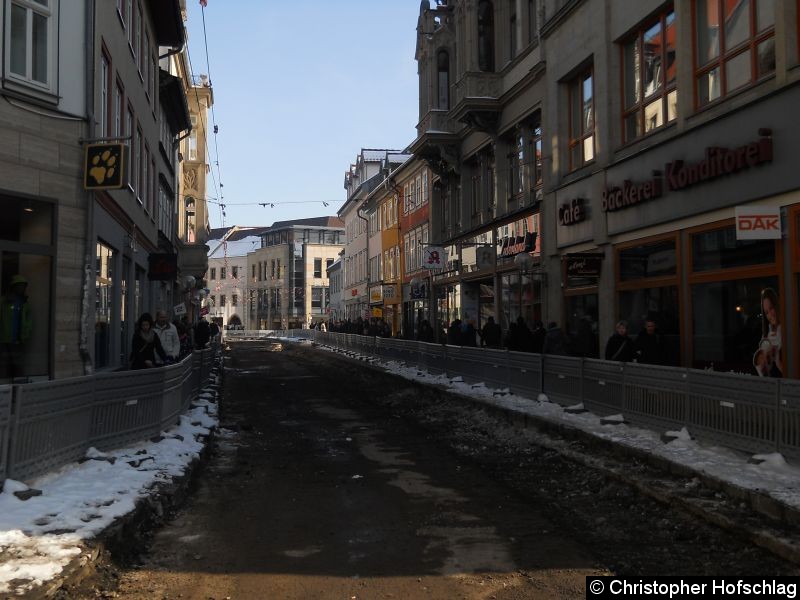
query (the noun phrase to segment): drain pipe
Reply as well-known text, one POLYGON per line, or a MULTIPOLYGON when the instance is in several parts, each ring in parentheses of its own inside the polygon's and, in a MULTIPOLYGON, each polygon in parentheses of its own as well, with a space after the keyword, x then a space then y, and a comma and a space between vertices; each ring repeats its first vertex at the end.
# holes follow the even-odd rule
MULTIPOLYGON (((95 199, 94 192, 88 190, 85 194, 86 206, 86 243, 83 270, 83 284, 81 300, 81 313, 79 327, 79 354, 83 363, 83 370, 85 375, 93 374, 94 368, 89 347, 90 318, 92 309, 92 296, 95 285, 92 268, 95 250, 94 235, 94 215, 95 199)), ((95 0, 88 0, 86 4, 85 27, 85 92, 87 123, 87 138, 92 139, 95 134, 94 111, 94 66, 93 62, 94 54, 94 22, 95 0)))
POLYGON ((369 228, 369 219, 361 214, 365 206, 366 202, 365 200, 356 211, 357 217, 365 221, 366 227, 366 286, 367 306, 369 307, 370 270, 369 259, 369 239, 370 235, 369 228))

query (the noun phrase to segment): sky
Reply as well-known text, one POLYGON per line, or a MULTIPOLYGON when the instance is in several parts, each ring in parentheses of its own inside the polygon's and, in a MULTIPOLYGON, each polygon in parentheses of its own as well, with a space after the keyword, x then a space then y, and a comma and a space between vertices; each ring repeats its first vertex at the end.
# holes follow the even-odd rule
MULTIPOLYGON (((165 439, 157 443, 147 441, 103 454, 91 448, 87 453, 88 462, 72 464, 28 483, 43 494, 22 501, 13 492, 28 490, 26 483, 6 479, 0 499, 0 594, 20 594, 57 577, 73 557, 89 553, 86 540, 94 537, 117 518, 133 509, 136 502, 153 491, 153 485, 180 476, 199 454, 211 428, 217 428, 218 461, 235 455, 239 440, 236 432, 218 428, 218 390, 210 385, 202 390, 189 413, 181 418, 181 423, 163 434, 165 439)), ((514 413, 531 415, 537 419, 580 430, 622 446, 652 454, 754 493, 767 495, 793 510, 800 508, 797 484, 800 473, 798 467, 787 463, 780 454, 754 455, 764 462, 752 464, 746 455, 719 447, 702 445, 692 439, 685 429, 673 433, 674 441, 663 443, 658 432, 625 424, 621 415, 601 418, 590 412, 572 413, 540 394, 537 399, 518 396, 483 383, 465 383, 460 376, 431 375, 412 364, 383 361, 328 346, 318 346, 321 350, 338 351, 371 362, 391 373, 424 384, 435 385, 514 413)), ((530 439, 559 451, 570 451, 570 441, 554 439, 529 427, 530 439)), ((246 374, 235 368, 225 368, 227 378, 246 374)), ((784 546, 794 544, 794 540, 788 537, 775 543, 784 546)), ((687 478, 686 487, 697 485, 698 481, 687 478)), ((765 531, 761 534, 768 540, 771 533, 765 531)), ((213 383, 221 384, 218 376, 213 383)))
MULTIPOLYGON (((189 55, 194 75, 209 73, 214 93, 214 111, 210 116, 209 151, 214 177, 208 175, 208 197, 219 198, 220 192, 226 205, 225 225, 267 226, 276 221, 336 214, 346 198, 343 176, 362 148, 405 148, 414 140, 418 114, 418 79, 414 57, 419 0, 380 0, 372 3, 350 0, 311 0, 301 3, 272 0, 209 0, 204 11, 197 0, 187 0, 188 16, 189 55), (274 208, 258 206, 259 202, 274 203, 274 208), (212 124, 219 126, 215 144, 212 124)), ((220 207, 209 203, 210 227, 223 226, 220 207)))

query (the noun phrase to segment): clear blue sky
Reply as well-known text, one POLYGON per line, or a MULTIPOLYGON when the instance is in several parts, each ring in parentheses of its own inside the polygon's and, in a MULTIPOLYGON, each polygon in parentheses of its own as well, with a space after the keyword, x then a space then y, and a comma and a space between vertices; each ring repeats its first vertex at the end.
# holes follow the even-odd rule
MULTIPOLYGON (((418 82, 414 57, 419 0, 378 0, 372 3, 350 0, 309 0, 303 3, 272 0, 208 0, 205 15, 210 70, 207 65, 203 31, 203 17, 198 0, 187 0, 190 59, 195 75, 210 72, 214 94, 220 176, 216 172, 214 135, 209 136, 210 159, 218 188, 208 176, 208 196, 216 196, 222 181, 227 225, 271 225, 274 221, 336 214, 345 198, 344 175, 362 147, 403 149, 414 140, 418 114, 418 82), (235 203, 274 202, 276 207, 239 206, 235 203), (322 201, 338 200, 324 208, 322 201)), ((215 204, 209 204, 211 227, 222 227, 221 211, 215 204)))

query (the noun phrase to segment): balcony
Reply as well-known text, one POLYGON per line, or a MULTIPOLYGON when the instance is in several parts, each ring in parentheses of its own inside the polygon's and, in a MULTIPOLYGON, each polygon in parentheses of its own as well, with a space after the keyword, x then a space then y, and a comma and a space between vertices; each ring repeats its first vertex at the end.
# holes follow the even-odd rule
POLYGON ((208 256, 209 248, 206 244, 198 243, 189 244, 181 241, 177 243, 178 251, 178 266, 179 270, 182 275, 192 275, 198 278, 202 278, 206 273, 208 266, 208 256))
POLYGON ((455 84, 454 107, 451 112, 452 118, 474 128, 479 131, 495 134, 501 111, 501 107, 499 99, 502 91, 502 76, 498 73, 476 72, 468 72, 455 84))

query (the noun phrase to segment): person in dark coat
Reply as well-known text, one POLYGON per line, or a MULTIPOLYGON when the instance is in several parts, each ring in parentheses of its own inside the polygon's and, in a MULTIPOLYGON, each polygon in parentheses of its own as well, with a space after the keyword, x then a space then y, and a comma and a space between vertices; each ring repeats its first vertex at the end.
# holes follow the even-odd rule
POLYGON ((457 345, 461 345, 462 342, 461 337, 461 323, 460 319, 455 319, 451 324, 448 329, 447 334, 447 344, 455 346, 457 345))
POLYGON ((637 336, 635 344, 635 355, 638 362, 645 364, 663 365, 666 364, 666 356, 663 338, 661 334, 657 332, 657 327, 655 321, 651 319, 647 319, 645 323, 645 327, 637 336))
POLYGON ((461 342, 463 346, 475 347, 477 346, 476 333, 477 333, 472 321, 470 321, 463 325, 462 326, 461 342))
POLYGON ((143 313, 137 323, 136 331, 134 334, 132 342, 132 350, 129 361, 131 369, 142 369, 156 367, 156 361, 155 357, 156 352, 164 363, 168 357, 162 346, 159 338, 153 327, 154 322, 152 316, 148 313, 143 313))
POLYGON ((420 322, 418 333, 418 340, 421 341, 431 343, 434 341, 434 331, 427 319, 420 322))
POLYGON ((209 322, 202 318, 195 324, 195 336, 194 334, 195 344, 197 349, 203 349, 209 341, 211 336, 209 322))
POLYGON ((501 336, 501 330, 499 325, 495 321, 493 316, 490 316, 482 329, 481 335, 482 339, 482 345, 491 348, 497 348, 500 346, 501 336))
POLYGON ((534 324, 534 328, 531 334, 531 352, 539 354, 543 353, 544 344, 547 333, 542 322, 537 320, 534 324))
POLYGON ((608 340, 605 351, 605 359, 614 361, 629 362, 633 360, 634 356, 634 343, 627 334, 627 322, 623 320, 617 323, 615 332, 608 340))
POLYGON ((566 337, 560 327, 554 322, 549 322, 543 345, 542 353, 544 354, 568 356, 569 355, 566 337))

